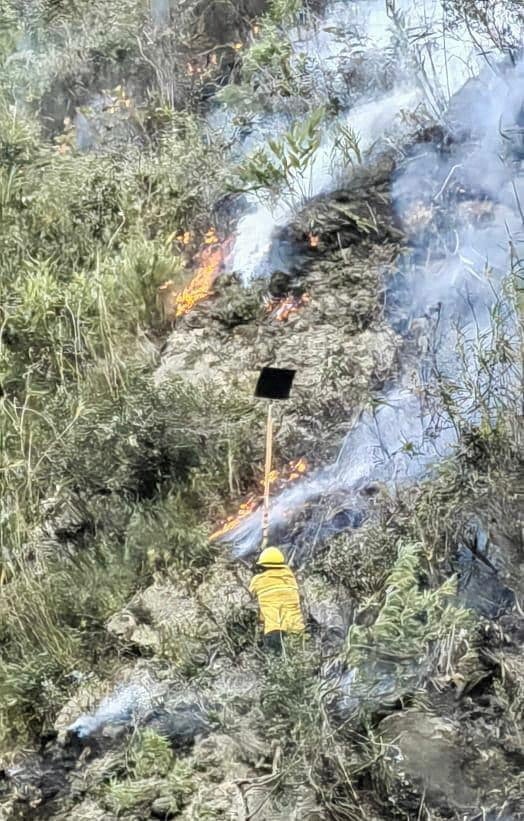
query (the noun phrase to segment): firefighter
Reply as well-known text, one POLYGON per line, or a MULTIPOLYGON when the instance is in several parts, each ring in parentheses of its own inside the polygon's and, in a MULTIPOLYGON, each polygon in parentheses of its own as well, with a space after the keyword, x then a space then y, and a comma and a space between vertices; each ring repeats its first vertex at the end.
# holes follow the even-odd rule
POLYGON ((249 586, 250 593, 257 597, 261 622, 264 630, 264 644, 266 648, 280 652, 282 648, 282 637, 287 633, 302 633, 304 629, 304 623, 301 610, 298 586, 295 576, 291 569, 286 565, 284 556, 278 548, 272 546, 264 549, 256 563, 261 568, 261 572, 254 576, 249 586))

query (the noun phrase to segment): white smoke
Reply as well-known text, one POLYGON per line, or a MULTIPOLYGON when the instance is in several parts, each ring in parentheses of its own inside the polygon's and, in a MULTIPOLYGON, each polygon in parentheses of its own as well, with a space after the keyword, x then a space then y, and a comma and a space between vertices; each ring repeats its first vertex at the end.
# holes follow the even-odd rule
MULTIPOLYGON (((470 78, 478 75, 485 62, 478 50, 487 50, 491 44, 479 37, 473 42, 466 28, 457 26, 452 35, 444 29, 445 16, 440 0, 426 0, 422 3, 400 0, 394 4, 395 14, 391 10, 393 4, 378 0, 357 1, 353 3, 335 2, 329 6, 323 21, 305 34, 297 30, 290 35, 296 69, 300 65, 316 92, 316 99, 335 91, 344 108, 343 113, 328 125, 320 146, 298 189, 275 201, 261 201, 255 194, 248 197, 247 212, 237 226, 235 244, 229 260, 229 267, 241 275, 246 282, 254 277, 267 274, 271 265, 269 257, 273 237, 278 229, 288 223, 304 202, 304 190, 310 198, 333 189, 338 185, 343 164, 335 153, 337 124, 349 125, 357 136, 361 153, 365 155, 378 140, 399 140, 409 131, 410 125, 406 113, 414 114, 423 106, 434 116, 440 116, 447 101, 470 78), (385 93, 365 88, 359 96, 344 77, 348 62, 356 55, 369 54, 369 60, 383 59, 389 49, 395 57, 395 85, 385 93)), ((256 121, 241 148, 242 155, 266 143, 268 136, 279 136, 290 126, 294 117, 274 114, 256 121)), ((222 113, 221 128, 228 128, 222 113)))
POLYGON ((146 715, 157 703, 159 686, 147 675, 142 675, 140 681, 132 681, 118 685, 112 693, 101 701, 98 707, 93 713, 81 715, 77 720, 68 727, 68 731, 75 734, 80 738, 87 738, 108 725, 136 723, 146 715))
MULTIPOLYGON (((249 199, 249 212, 239 221, 233 250, 228 263, 232 270, 241 273, 245 282, 258 275, 265 275, 269 269, 270 263, 268 258, 273 236, 277 229, 288 224, 301 206, 310 198, 334 189, 341 180, 334 157, 336 134, 333 126, 325 135, 301 181, 300 190, 296 189, 288 193, 286 197, 276 203, 262 202, 253 194, 249 199)), ((357 106, 347 118, 347 123, 358 136, 359 151, 366 152, 380 138, 398 139, 409 130, 409 125, 401 120, 403 110, 413 110, 420 101, 420 95, 417 90, 400 88, 393 93, 357 106)))
MULTIPOLYGON (((285 527, 292 513, 303 508, 308 502, 331 497, 336 493, 345 492, 345 505, 358 507, 358 494, 368 486, 378 482, 391 486, 420 478, 431 465, 449 455, 457 440, 456 430, 446 413, 429 410, 417 395, 404 388, 399 388, 385 395, 376 411, 364 413, 345 439, 335 463, 315 472, 284 490, 271 504, 270 519, 272 528, 285 527)), ((232 541, 234 554, 238 556, 246 556, 256 550, 260 541, 261 512, 257 511, 245 518, 229 537, 232 541)))
MULTIPOLYGON (((393 197, 400 219, 406 223, 414 246, 424 250, 425 264, 419 266, 404 299, 403 309, 413 317, 422 316, 438 305, 438 345, 430 364, 443 378, 454 380, 460 367, 468 369, 473 382, 483 379, 493 395, 486 398, 488 408, 497 401, 496 393, 509 378, 505 367, 493 363, 490 374, 480 374, 478 358, 470 350, 460 363, 458 350, 461 337, 477 338, 489 349, 491 312, 498 299, 500 281, 510 268, 510 254, 521 256, 524 246, 522 207, 524 203, 524 181, 520 173, 524 156, 522 117, 524 98, 524 62, 513 65, 501 55, 492 55, 491 66, 478 51, 481 45, 465 36, 462 42, 444 39, 444 34, 432 54, 431 70, 439 90, 432 98, 446 102, 437 118, 452 139, 448 152, 426 143, 413 152, 394 184, 393 197), (409 226, 413 208, 420 207, 440 212, 443 222, 435 239, 409 226), (485 219, 466 211, 481 204, 486 205, 485 219), (444 251, 441 243, 450 234, 444 251)), ((283 491, 272 503, 270 515, 272 527, 285 526, 291 512, 320 497, 342 491, 347 494, 348 508, 364 484, 380 481, 389 485, 419 479, 429 468, 451 452, 457 440, 456 426, 443 408, 429 410, 420 397, 420 390, 414 389, 403 378, 398 386, 381 398, 377 411, 365 414, 343 443, 336 463, 314 473, 283 491)), ((344 115, 359 134, 365 151, 375 139, 393 134, 402 138, 402 106, 412 111, 428 95, 419 82, 410 87, 361 103, 344 115)), ((275 227, 289 221, 299 203, 284 202, 271 209, 260 204, 239 222, 233 260, 246 279, 264 269, 261 260, 267 251, 275 227)), ((307 184, 312 196, 334 187, 336 175, 326 161, 333 143, 327 130, 307 184)), ((229 535, 235 555, 248 555, 258 547, 262 517, 258 510, 229 535)), ((384 7, 380 2, 351 3, 351 14, 369 14, 368 38, 385 45, 388 35, 387 16, 373 16, 372 11, 384 7)), ((426 26, 443 18, 440 4, 432 1, 418 8, 426 26), (436 16, 428 19, 428 9, 436 16)), ((471 422, 478 421, 474 398, 465 396, 462 415, 471 422)), ((329 38, 319 46, 325 59, 329 38)), ((331 14, 338 14, 342 4, 334 5, 331 14)))

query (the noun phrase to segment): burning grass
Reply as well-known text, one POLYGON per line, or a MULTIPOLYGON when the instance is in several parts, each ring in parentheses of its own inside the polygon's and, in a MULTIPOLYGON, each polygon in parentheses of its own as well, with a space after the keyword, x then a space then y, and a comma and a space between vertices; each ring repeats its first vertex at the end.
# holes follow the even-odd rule
POLYGON ((280 322, 287 321, 289 317, 300 312, 301 309, 309 303, 310 299, 309 294, 304 294, 300 296, 291 295, 278 299, 272 298, 267 301, 266 308, 268 314, 270 318, 280 322))
MULTIPOLYGON (((235 530, 240 523, 248 516, 258 509, 262 500, 264 485, 263 478, 260 482, 260 491, 257 493, 253 493, 241 504, 237 514, 226 519, 218 530, 213 533, 210 538, 211 541, 216 541, 235 530)), ((303 477, 307 472, 309 468, 309 464, 305 458, 301 458, 290 462, 280 471, 276 470, 272 470, 269 476, 270 488, 277 492, 287 485, 303 477)))
MULTIPOLYGON (((159 301, 162 307, 162 312, 165 319, 171 321, 188 313, 198 304, 213 294, 214 282, 223 269, 232 246, 232 238, 221 241, 213 228, 205 234, 202 246, 196 257, 195 274, 187 286, 181 291, 176 291, 173 281, 169 280, 159 287, 158 292, 159 301)), ((191 240, 191 235, 187 231, 177 238, 185 247, 191 240)))

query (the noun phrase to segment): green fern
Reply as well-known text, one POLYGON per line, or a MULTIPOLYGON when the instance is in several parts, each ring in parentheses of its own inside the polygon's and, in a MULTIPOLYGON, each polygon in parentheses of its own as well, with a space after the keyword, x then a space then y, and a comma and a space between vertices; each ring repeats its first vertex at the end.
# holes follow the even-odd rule
POLYGON ((394 659, 416 659, 427 655, 431 644, 446 640, 452 631, 469 630, 473 624, 472 613, 454 605, 457 589, 457 582, 454 576, 434 590, 420 588, 420 568, 421 546, 417 544, 404 544, 399 547, 397 559, 386 580, 384 598, 374 623, 369 627, 354 624, 348 633, 346 661, 351 668, 359 668, 370 656, 394 659))

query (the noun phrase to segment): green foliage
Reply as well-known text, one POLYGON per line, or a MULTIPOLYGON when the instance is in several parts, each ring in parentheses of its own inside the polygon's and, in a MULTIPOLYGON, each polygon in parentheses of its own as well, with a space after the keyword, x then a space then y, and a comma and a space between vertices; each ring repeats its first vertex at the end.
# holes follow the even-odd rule
MULTIPOLYGON (((37 500, 47 498, 51 487, 61 496, 71 492, 87 506, 86 515, 97 529, 106 526, 105 500, 109 500, 116 519, 120 508, 136 500, 154 497, 165 482, 186 483, 186 492, 196 498, 206 498, 219 509, 241 466, 251 475, 252 465, 244 459, 257 448, 253 440, 253 415, 260 412, 247 397, 218 389, 195 389, 181 380, 168 381, 155 388, 151 374, 130 361, 127 371, 119 371, 117 385, 108 383, 104 373, 90 371, 77 396, 61 391, 50 399, 37 393, 28 396, 26 406, 21 410, 13 403, 4 400, 3 452, 2 501, 5 517, 16 508, 32 509, 37 500)), ((188 522, 188 514, 181 502, 176 515, 182 514, 179 522, 188 522)))
POLYGON ((9 62, 6 80, 26 100, 37 101, 47 92, 51 91, 58 81, 66 82, 72 77, 85 75, 87 62, 97 56, 99 61, 103 54, 106 64, 136 50, 136 37, 143 31, 149 11, 149 4, 143 0, 108 0, 108 2, 40 3, 23 4, 23 9, 15 2, 9 2, 10 18, 14 31, 18 30, 26 43, 26 52, 9 62))
POLYGON ((180 810, 195 791, 197 784, 196 775, 192 763, 182 758, 178 758, 169 773, 167 781, 167 792, 171 799, 171 811, 176 812, 180 810))
POLYGON ((245 81, 250 82, 257 76, 269 74, 272 79, 279 78, 284 91, 291 80, 290 58, 292 53, 291 44, 283 35, 276 25, 268 21, 263 24, 263 36, 256 40, 244 56, 242 64, 242 76, 245 81))
POLYGON ((131 552, 147 545, 148 560, 153 566, 166 568, 173 566, 180 570, 203 567, 209 564, 213 556, 213 551, 208 539, 207 529, 201 520, 194 504, 179 491, 174 493, 170 493, 163 499, 155 499, 153 503, 145 503, 135 512, 130 521, 126 536, 126 542, 131 552))
POLYGON ((98 358, 115 361, 136 336, 138 327, 158 324, 161 318, 156 306, 157 287, 168 278, 183 285, 181 257, 172 249, 175 233, 195 221, 205 228, 209 225, 206 212, 214 198, 225 168, 201 134, 198 119, 180 114, 172 118, 155 151, 138 152, 131 149, 122 157, 72 153, 63 156, 42 141, 36 127, 14 109, 0 105, 0 209, 0 379, 8 391, 27 390, 27 378, 37 382, 37 391, 78 380, 84 369, 98 358))
MULTIPOLYGON (((2 424, 2 470, 0 474, 2 530, 2 574, 7 580, 0 605, 0 641, 3 649, 0 667, 0 695, 4 704, 2 734, 27 732, 52 718, 52 710, 68 693, 68 677, 74 669, 89 670, 96 657, 98 669, 110 648, 104 634, 104 622, 124 605, 155 568, 199 575, 214 554, 206 539, 206 527, 199 512, 206 503, 221 511, 232 482, 241 481, 246 457, 253 449, 253 402, 239 394, 209 387, 198 389, 180 380, 168 381, 158 388, 145 368, 129 362, 129 368, 118 371, 117 382, 108 381, 105 374, 90 368, 77 393, 65 388, 53 395, 28 393, 23 408, 4 398, 2 424), (84 543, 89 549, 77 552, 84 543)), ((174 637, 177 663, 185 637, 174 637)), ((187 649, 187 664, 194 664, 194 641, 187 649)))
POLYGON ((341 533, 330 540, 327 550, 321 554, 315 564, 331 581, 343 584, 352 598, 359 602, 379 592, 384 582, 387 572, 393 563, 396 552, 396 534, 381 524, 367 523, 356 531, 341 533))
POLYGON ((256 150, 237 170, 239 183, 235 190, 260 192, 272 195, 279 193, 293 197, 299 194, 304 201, 308 194, 308 173, 321 139, 320 127, 325 115, 325 110, 321 108, 314 111, 302 123, 297 123, 279 139, 268 139, 267 148, 256 150))
POLYGON ((359 147, 359 139, 357 134, 352 128, 341 123, 337 123, 335 129, 335 137, 333 145, 332 154, 333 159, 341 159, 346 165, 361 164, 362 160, 362 156, 359 147))
POLYGON ((128 754, 128 769, 134 778, 145 778, 157 775, 164 776, 168 773, 174 763, 174 757, 169 742, 152 730, 146 729, 137 733, 133 738, 128 754))
POLYGON ((128 601, 145 570, 143 551, 133 553, 118 546, 101 543, 91 547, 89 552, 66 560, 55 557, 39 562, 38 573, 29 562, 19 562, 10 566, 14 577, 3 588, 0 603, 0 642, 3 648, 0 663, 0 696, 2 703, 2 718, 0 724, 0 744, 15 732, 22 737, 51 721, 57 704, 65 698, 71 685, 69 677, 73 670, 90 671, 96 660, 99 671, 104 670, 104 655, 109 647, 104 635, 104 622, 128 601))
POLYGON ((261 729, 268 742, 277 739, 292 746, 310 737, 318 721, 318 713, 321 696, 320 685, 316 675, 319 664, 319 658, 312 648, 305 645, 302 637, 287 636, 285 654, 281 657, 267 656, 266 680, 260 705, 265 719, 261 729))
POLYGON ((237 85, 230 84, 221 89, 216 98, 224 104, 236 110, 237 113, 251 115, 258 110, 267 111, 278 107, 280 102, 289 98, 304 105, 296 70, 292 70, 292 65, 296 60, 288 34, 289 30, 296 22, 298 12, 302 7, 302 0, 275 0, 269 4, 268 12, 260 18, 258 28, 260 32, 242 56, 241 75, 241 83, 237 85))
POLYGON ((128 774, 126 778, 113 777, 105 789, 104 794, 106 805, 114 811, 121 813, 150 804, 157 798, 164 799, 163 803, 166 813, 178 814, 195 790, 194 770, 191 762, 183 759, 176 759, 170 747, 169 742, 154 732, 147 729, 136 734, 132 739, 127 755, 126 770, 128 774))
POLYGON ((298 13, 303 6, 303 0, 270 0, 269 5, 268 15, 275 23, 283 25, 292 23, 295 20, 298 13))
POLYGON ((421 547, 415 544, 401 544, 398 551, 398 557, 386 580, 384 598, 373 624, 369 626, 355 624, 351 626, 347 639, 347 663, 352 668, 358 668, 371 656, 398 659, 419 658, 427 655, 430 647, 433 643, 446 640, 452 632, 472 628, 472 614, 454 605, 453 600, 456 595, 456 580, 453 576, 435 589, 422 589, 420 583, 420 569, 421 547))
POLYGON ((517 35, 518 29, 517 21, 524 24, 524 12, 520 0, 445 0, 444 7, 451 32, 458 21, 466 21, 468 26, 486 36, 491 40, 497 49, 518 49, 517 35), (516 21, 513 27, 503 24, 508 20, 516 21))
POLYGON ((161 790, 163 781, 159 778, 155 778, 149 779, 148 778, 133 780, 130 779, 123 781, 112 779, 106 789, 104 796, 107 807, 118 814, 127 812, 133 809, 144 808, 155 800, 158 796, 161 790))

